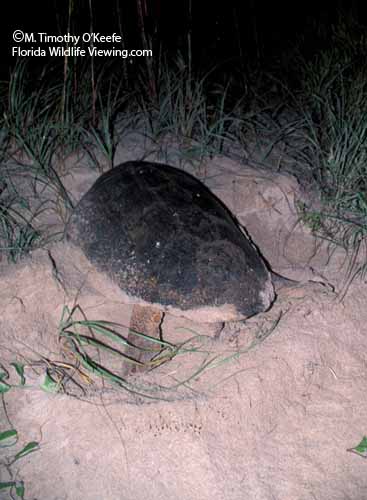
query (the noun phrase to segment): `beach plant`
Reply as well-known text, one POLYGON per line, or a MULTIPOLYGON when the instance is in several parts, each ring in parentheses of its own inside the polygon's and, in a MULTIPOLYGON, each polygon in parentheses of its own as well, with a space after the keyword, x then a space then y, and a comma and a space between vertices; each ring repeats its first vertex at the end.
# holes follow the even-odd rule
POLYGON ((190 60, 186 60, 184 56, 178 55, 173 62, 163 58, 158 68, 156 79, 156 92, 153 99, 147 85, 147 79, 143 72, 139 80, 141 91, 137 99, 143 121, 146 127, 146 133, 155 141, 162 141, 168 136, 178 145, 182 155, 189 159, 199 159, 223 152, 224 142, 234 137, 232 133, 234 129, 240 122, 233 112, 233 104, 229 105, 229 90, 227 84, 216 84, 212 76, 214 68, 203 75, 193 71, 190 65, 190 60))
MULTIPOLYGON (((4 413, 8 426, 7 430, 3 424, 0 428, 0 465, 7 474, 7 480, 0 481, 0 495, 3 499, 2 493, 8 492, 10 499, 19 499, 24 500, 25 496, 25 486, 24 481, 18 478, 20 472, 14 468, 21 459, 40 449, 38 441, 31 441, 21 446, 19 450, 15 452, 14 447, 18 444, 20 437, 17 431, 12 425, 7 413, 5 402, 5 397, 6 393, 18 385, 13 385, 8 382, 9 374, 7 370, 0 364, 0 395, 4 413), (8 448, 12 453, 7 453, 8 448)), ((18 386, 25 386, 24 367, 18 363, 11 363, 20 379, 18 386)))

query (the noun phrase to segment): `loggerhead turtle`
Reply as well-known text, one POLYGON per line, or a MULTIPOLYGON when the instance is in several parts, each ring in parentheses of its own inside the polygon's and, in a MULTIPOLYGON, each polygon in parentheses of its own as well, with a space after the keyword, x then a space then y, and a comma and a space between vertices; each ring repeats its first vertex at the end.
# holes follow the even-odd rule
POLYGON ((66 227, 66 238, 79 247, 98 270, 108 275, 128 296, 134 304, 129 330, 142 332, 152 336, 158 336, 164 312, 186 317, 202 322, 215 323, 244 319, 270 308, 275 296, 271 275, 263 259, 235 218, 222 202, 201 182, 190 174, 171 166, 140 161, 122 163, 100 176, 91 188, 81 199, 73 211, 66 227))

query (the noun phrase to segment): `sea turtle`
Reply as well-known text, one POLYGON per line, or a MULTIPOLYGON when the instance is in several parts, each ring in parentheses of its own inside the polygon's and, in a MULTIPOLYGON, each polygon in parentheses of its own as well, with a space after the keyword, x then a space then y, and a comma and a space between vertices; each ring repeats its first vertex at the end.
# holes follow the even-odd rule
POLYGON ((164 311, 202 322, 215 323, 244 319, 270 308, 275 296, 271 275, 263 259, 243 229, 228 209, 204 184, 190 174, 168 165, 139 161, 131 161, 119 165, 100 176, 92 187, 81 199, 73 211, 66 227, 66 238, 79 247, 98 270, 107 274, 127 295, 134 304, 130 328, 153 336, 158 334, 164 311))

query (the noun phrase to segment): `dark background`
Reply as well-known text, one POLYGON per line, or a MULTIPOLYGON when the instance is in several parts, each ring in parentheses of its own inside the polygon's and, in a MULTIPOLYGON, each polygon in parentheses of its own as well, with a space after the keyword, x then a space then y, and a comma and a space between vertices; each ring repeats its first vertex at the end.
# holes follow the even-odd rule
MULTIPOLYGON (((362 25, 366 24, 367 1, 363 0, 351 0, 325 1, 319 0, 274 2, 263 0, 224 1, 206 0, 140 0, 140 5, 143 9, 144 28, 152 43, 154 50, 174 54, 178 52, 187 53, 187 36, 191 34, 193 61, 199 66, 228 61, 233 63, 255 61, 260 65, 270 65, 272 59, 280 56, 286 51, 291 50, 294 43, 303 44, 303 50, 311 52, 322 49, 315 27, 333 23, 341 12, 346 16, 351 15, 362 25)), ((63 34, 67 33, 69 4, 67 0, 48 0, 27 2, 16 0, 7 3, 7 9, 2 15, 1 41, 2 45, 1 72, 4 77, 15 62, 9 53, 13 44, 12 33, 17 28, 29 33, 42 31, 51 34, 63 34)), ((94 31, 107 34, 124 32, 126 48, 141 48, 141 28, 138 15, 139 0, 118 0, 92 1, 93 18, 91 22, 89 2, 82 0, 73 3, 71 32, 77 34, 90 30, 91 23, 94 31)))

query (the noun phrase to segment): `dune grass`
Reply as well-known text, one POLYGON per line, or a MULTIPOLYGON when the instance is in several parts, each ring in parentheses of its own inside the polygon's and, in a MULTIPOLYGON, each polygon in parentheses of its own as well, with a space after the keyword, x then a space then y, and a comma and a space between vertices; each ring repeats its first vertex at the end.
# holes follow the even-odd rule
POLYGON ((320 222, 314 226, 316 236, 326 240, 330 246, 341 246, 345 251, 350 264, 347 271, 346 285, 357 277, 364 277, 367 269, 366 231, 367 201, 366 125, 367 91, 365 66, 360 62, 367 45, 365 38, 352 33, 363 33, 342 17, 338 24, 314 31, 321 37, 322 50, 314 54, 303 54, 299 47, 292 47, 287 58, 280 58, 261 79, 221 71, 220 66, 201 72, 194 66, 191 52, 166 59, 161 55, 153 62, 134 66, 134 72, 127 72, 127 62, 121 63, 120 74, 114 67, 88 62, 78 65, 71 59, 66 61, 63 67, 49 65, 37 70, 25 62, 17 62, 8 82, 1 85, 0 99, 1 111, 0 158, 4 166, 0 169, 0 251, 13 261, 45 241, 37 225, 37 216, 46 209, 44 197, 48 197, 48 209, 58 210, 62 204, 66 212, 70 211, 74 202, 64 186, 62 178, 68 158, 73 154, 87 154, 92 168, 100 170, 113 167, 117 144, 123 142, 123 136, 117 134, 117 126, 122 117, 132 132, 135 127, 153 140, 158 149, 174 144, 177 148, 179 159, 200 163, 206 157, 226 153, 240 145, 243 151, 253 149, 254 144, 263 145, 261 162, 266 164, 272 154, 278 156, 277 169, 283 169, 283 153, 293 160, 287 170, 312 181, 320 196, 321 206, 301 206, 300 219, 320 222), (20 178, 32 190, 33 202, 18 189, 20 178))
POLYGON ((316 234, 327 241, 331 246, 336 245, 344 248, 349 263, 345 279, 344 293, 351 282, 357 277, 364 278, 367 270, 367 125, 366 117, 367 109, 367 75, 364 65, 359 65, 356 46, 346 44, 343 38, 339 37, 343 42, 342 48, 339 44, 317 56, 303 67, 303 85, 297 101, 300 106, 304 147, 298 151, 303 162, 309 167, 318 186, 323 209, 316 211, 310 206, 309 214, 319 219, 320 223, 316 234))
POLYGON ((343 249, 348 263, 342 288, 339 294, 344 295, 352 281, 357 278, 365 279, 367 269, 367 131, 367 82, 365 65, 361 63, 367 48, 367 41, 362 28, 355 25, 353 20, 341 16, 338 22, 329 26, 314 26, 314 33, 320 37, 319 44, 324 49, 312 54, 303 53, 302 41, 287 52, 288 56, 268 77, 278 89, 278 94, 254 120, 257 135, 264 143, 262 162, 266 163, 274 152, 279 158, 278 170, 283 170, 296 175, 301 183, 318 195, 318 203, 311 205, 299 203, 299 218, 311 227, 316 237, 326 242, 331 252, 338 247, 343 249))
POLYGON ((18 387, 25 387, 25 381, 23 366, 17 363, 12 363, 13 366, 20 380, 19 384, 15 385, 8 383, 9 373, 0 363, 0 394, 3 408, 2 410, 8 425, 8 429, 4 430, 4 425, 0 429, 0 465, 6 473, 7 480, 0 481, 0 492, 7 493, 11 499, 25 499, 25 486, 24 482, 18 478, 18 471, 14 470, 14 465, 23 458, 40 449, 39 443, 35 441, 31 441, 25 444, 17 451, 13 449, 21 439, 16 429, 12 425, 7 413, 5 401, 5 396, 7 392, 18 387))

